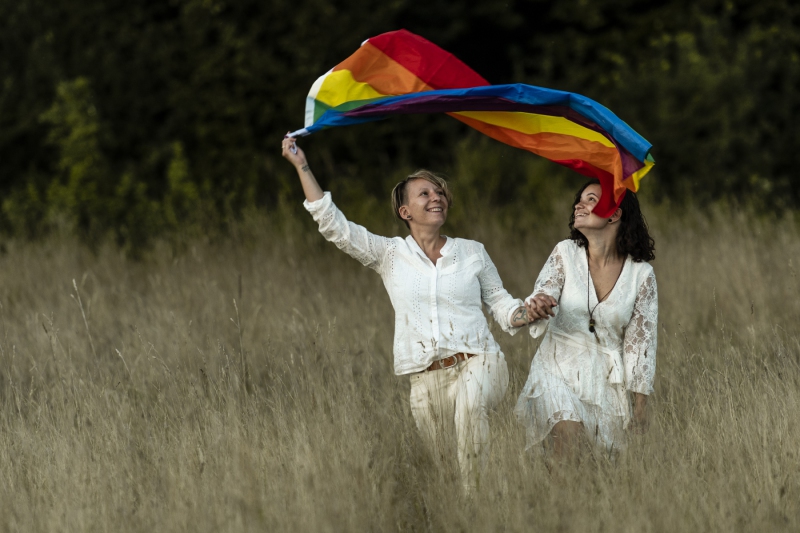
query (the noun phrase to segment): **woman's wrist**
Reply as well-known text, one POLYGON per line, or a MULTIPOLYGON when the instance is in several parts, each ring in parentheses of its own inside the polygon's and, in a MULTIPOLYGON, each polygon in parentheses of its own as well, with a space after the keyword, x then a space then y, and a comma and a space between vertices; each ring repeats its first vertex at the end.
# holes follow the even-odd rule
POLYGON ((526 308, 523 305, 514 311, 511 318, 511 326, 516 327, 522 327, 530 324, 532 320, 528 315, 526 308))

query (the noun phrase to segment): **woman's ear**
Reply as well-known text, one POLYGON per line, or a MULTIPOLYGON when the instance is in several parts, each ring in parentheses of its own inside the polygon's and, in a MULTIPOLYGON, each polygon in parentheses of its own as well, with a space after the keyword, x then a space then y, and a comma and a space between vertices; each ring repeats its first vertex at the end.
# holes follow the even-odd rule
POLYGON ((398 210, 398 212, 400 216, 403 220, 411 220, 411 216, 410 211, 406 205, 402 205, 398 210))
POLYGON ((622 214, 622 210, 621 208, 617 208, 617 209, 608 220, 610 224, 611 223, 615 223, 621 218, 622 214))

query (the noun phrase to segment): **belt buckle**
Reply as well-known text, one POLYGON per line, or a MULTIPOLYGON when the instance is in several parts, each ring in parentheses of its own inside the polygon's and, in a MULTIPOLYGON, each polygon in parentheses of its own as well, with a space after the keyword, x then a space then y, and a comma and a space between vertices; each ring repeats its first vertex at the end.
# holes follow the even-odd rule
POLYGON ((453 355, 452 355, 440 360, 440 369, 445 369, 453 367, 457 365, 459 361, 457 356, 453 355), (452 364, 447 364, 443 362, 449 359, 453 360, 452 364))

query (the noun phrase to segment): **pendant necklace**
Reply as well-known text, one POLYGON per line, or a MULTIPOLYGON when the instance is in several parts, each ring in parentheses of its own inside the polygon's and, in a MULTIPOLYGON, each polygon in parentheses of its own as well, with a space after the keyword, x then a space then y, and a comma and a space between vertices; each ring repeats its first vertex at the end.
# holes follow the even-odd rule
POLYGON ((625 265, 625 260, 624 260, 613 286, 602 298, 598 298, 596 305, 590 309, 590 293, 591 275, 589 265, 589 259, 588 248, 586 252, 587 262, 587 311, 589 314, 589 324, 588 328, 590 332, 594 334, 596 339, 598 338, 593 317, 593 313, 597 306, 606 299, 613 290, 620 277, 625 265))

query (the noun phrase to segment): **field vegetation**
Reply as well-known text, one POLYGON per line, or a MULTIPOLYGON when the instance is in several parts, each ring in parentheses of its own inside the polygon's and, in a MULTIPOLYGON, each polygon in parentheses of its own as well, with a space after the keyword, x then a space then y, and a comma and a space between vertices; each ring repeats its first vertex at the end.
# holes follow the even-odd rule
MULTIPOLYGON (((795 420, 800 409, 800 304, 797 272, 800 255, 800 224, 790 213, 780 218, 720 205, 701 210, 644 201, 656 243, 660 303, 658 367, 649 433, 632 439, 629 451, 613 462, 602 454, 588 455, 557 478, 550 475, 540 452, 524 449, 524 434, 510 412, 538 343, 525 334, 509 337, 494 328, 512 371, 509 393, 492 417, 493 448, 489 472, 471 501, 461 496, 455 460, 433 461, 422 446, 408 407, 409 382, 392 374, 393 313, 379 277, 324 241, 302 209, 297 190, 272 211, 247 213, 224 234, 192 235, 158 243, 138 260, 110 243, 90 250, 69 232, 54 232, 38 242, 6 240, 0 258, 0 530, 14 531, 796 531, 800 526, 800 426, 795 420)), ((553 186, 545 203, 491 210, 473 192, 480 169, 465 156, 455 174, 456 204, 446 233, 483 241, 512 294, 526 296, 551 248, 565 236, 571 193, 553 186)), ((333 187, 348 214, 383 234, 402 231, 390 221, 388 207, 376 201, 347 202, 348 192, 333 187)))
MULTIPOLYGON (((795 531, 800 530, 800 405, 799 168, 800 4, 791 0, 623 2, 617 0, 360 2, 358 8, 327 0, 121 2, 110 0, 0 0, 0 373, 0 531, 795 531), (659 350, 651 429, 615 461, 596 453, 553 478, 538 450, 525 450, 523 430, 510 413, 538 343, 528 336, 495 333, 510 365, 511 383, 504 403, 492 414, 493 450, 489 472, 471 501, 461 495, 455 457, 434 461, 423 448, 408 407, 409 380, 392 375, 393 312, 379 277, 324 241, 300 205, 301 194, 290 166, 278 155, 282 134, 301 126, 305 94, 316 78, 354 52, 365 38, 405 27, 450 51, 494 84, 525 83, 581 93, 607 106, 651 142, 657 165, 642 184, 643 203, 657 242, 655 267, 660 291, 659 350)), ((419 164, 451 172, 456 198, 445 232, 484 242, 511 293, 526 297, 549 251, 564 237, 571 196, 582 179, 533 155, 495 143, 447 117, 426 114, 322 133, 302 141, 317 176, 349 217, 384 235, 403 234, 386 201, 392 185, 419 164)))

